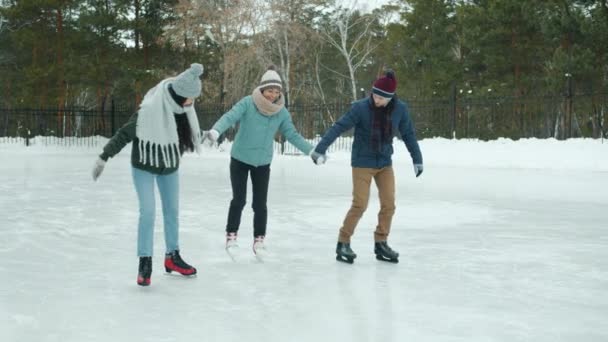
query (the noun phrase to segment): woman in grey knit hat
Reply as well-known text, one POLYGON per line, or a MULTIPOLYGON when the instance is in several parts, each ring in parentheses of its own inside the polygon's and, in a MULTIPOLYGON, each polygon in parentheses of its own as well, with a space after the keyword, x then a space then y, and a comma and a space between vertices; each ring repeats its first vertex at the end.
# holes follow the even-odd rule
POLYGON ((248 178, 251 177, 252 189, 252 207, 254 212, 253 223, 253 241, 252 248, 255 255, 258 259, 262 259, 266 250, 265 241, 267 229, 267 198, 270 175, 270 166, 273 155, 273 142, 275 134, 279 132, 292 144, 302 152, 308 155, 313 152, 313 146, 300 135, 292 122, 291 115, 285 107, 284 97, 282 93, 282 80, 272 64, 264 73, 259 84, 250 95, 243 98, 221 117, 205 135, 208 140, 215 142, 221 134, 238 123, 239 127, 231 148, 230 175, 233 196, 229 208, 226 227, 226 250, 233 259, 237 258, 238 253, 237 234, 240 227, 242 211, 246 203, 246 199, 248 178))
POLYGON ((185 151, 200 153, 200 130, 196 112, 193 105, 194 99, 200 96, 202 88, 200 78, 203 72, 203 66, 195 62, 186 70, 177 76, 163 80, 147 92, 138 110, 124 126, 120 128, 104 147, 93 168, 93 179, 97 180, 103 170, 108 159, 119 153, 127 143, 132 142, 131 164, 133 181, 139 202, 139 212, 137 254, 139 258, 138 284, 144 286, 150 285, 151 280, 155 202, 154 188, 156 183, 159 191, 162 204, 166 250, 164 265, 167 272, 175 271, 186 276, 196 275, 196 269, 182 260, 179 251, 178 235, 179 229, 178 211, 179 205, 179 181, 178 172, 180 159, 185 151))

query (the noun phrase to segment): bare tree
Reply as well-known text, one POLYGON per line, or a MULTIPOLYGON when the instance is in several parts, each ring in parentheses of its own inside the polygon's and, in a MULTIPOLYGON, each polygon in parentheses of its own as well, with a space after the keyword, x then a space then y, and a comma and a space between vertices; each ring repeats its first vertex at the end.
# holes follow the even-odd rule
POLYGON ((251 44, 252 37, 259 31, 263 15, 260 0, 197 0, 191 1, 181 0, 175 10, 182 18, 180 23, 166 30, 168 39, 176 46, 186 49, 194 48, 196 46, 188 46, 188 42, 200 43, 205 39, 211 40, 218 49, 220 63, 217 77, 220 81, 218 88, 220 103, 231 103, 251 90, 252 83, 251 79, 252 69, 257 69, 254 48, 251 44))
MULTIPOLYGON (((0 12, 0 36, 3 32, 3 31, 7 29, 8 20, 2 16, 2 12, 0 12)), ((0 0, 0 8, 1 8, 5 6, 4 0, 0 0)), ((0 51, 0 63, 2 63, 4 58, 2 55, 2 51, 0 51)))
POLYGON ((289 30, 287 25, 284 23, 280 23, 279 26, 281 29, 276 31, 274 35, 275 41, 278 49, 279 55, 280 65, 280 69, 283 73, 283 77, 284 91, 288 105, 291 98, 291 87, 290 83, 291 67, 291 56, 290 41, 288 33, 289 30))
POLYGON ((294 102, 299 89, 302 89, 302 83, 306 83, 298 69, 309 62, 310 57, 310 48, 315 41, 317 33, 310 26, 312 21, 310 17, 324 1, 318 0, 270 0, 268 4, 266 13, 270 14, 265 19, 267 25, 263 30, 270 34, 260 35, 255 45, 266 46, 268 48, 258 48, 258 58, 262 64, 278 63, 280 72, 284 85, 284 92, 288 103, 294 102), (297 73, 300 77, 296 78, 297 73))
MULTIPOLYGON (((363 65, 367 62, 369 56, 380 43, 374 42, 374 36, 372 32, 372 26, 377 19, 377 14, 368 14, 362 15, 355 9, 356 2, 348 9, 338 8, 334 17, 330 25, 322 28, 321 31, 323 38, 332 46, 337 49, 344 58, 348 69, 353 101, 357 99, 357 90, 355 72, 363 65)), ((331 70, 335 72, 339 74, 336 70, 331 70)))
MULTIPOLYGON (((8 19, 7 21, 3 16, 0 15, 0 35, 6 26, 5 24, 8 23, 8 19)), ((0 0, 0 8, 2 4, 0 0)))

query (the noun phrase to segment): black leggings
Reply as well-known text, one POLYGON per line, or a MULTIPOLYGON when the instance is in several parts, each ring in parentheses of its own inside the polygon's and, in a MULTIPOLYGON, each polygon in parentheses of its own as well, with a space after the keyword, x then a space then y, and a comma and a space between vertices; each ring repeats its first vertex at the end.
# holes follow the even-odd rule
POLYGON ((247 186, 248 174, 251 174, 253 198, 252 207, 254 214, 254 233, 254 237, 266 235, 267 215, 267 199, 270 171, 270 166, 269 164, 256 167, 242 162, 231 157, 230 170, 230 174, 233 196, 230 205, 226 230, 228 232, 237 232, 239 228, 241 219, 242 211, 246 203, 247 186))

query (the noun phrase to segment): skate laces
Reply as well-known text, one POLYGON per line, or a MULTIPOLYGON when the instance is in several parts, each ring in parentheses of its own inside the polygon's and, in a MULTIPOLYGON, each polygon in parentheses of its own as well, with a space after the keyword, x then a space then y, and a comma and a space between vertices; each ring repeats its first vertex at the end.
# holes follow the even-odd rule
POLYGON ((394 250, 387 244, 384 245, 384 246, 387 252, 388 251, 390 253, 394 253, 394 250))
POLYGON ((145 276, 145 277, 149 277, 151 273, 151 265, 152 267, 151 261, 151 257, 140 257, 139 264, 139 273, 145 276))
POLYGON ((184 261, 181 257, 179 253, 180 252, 176 250, 168 254, 168 255, 175 265, 182 268, 187 269, 192 267, 184 261))

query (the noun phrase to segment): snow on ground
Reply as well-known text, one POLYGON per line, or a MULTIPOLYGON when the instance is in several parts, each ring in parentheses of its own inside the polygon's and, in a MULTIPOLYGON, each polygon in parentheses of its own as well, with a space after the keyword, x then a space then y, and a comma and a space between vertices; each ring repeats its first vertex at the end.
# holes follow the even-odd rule
POLYGON ((389 242, 401 255, 399 265, 378 262, 373 255, 373 234, 378 206, 377 193, 373 186, 371 201, 351 243, 359 256, 353 266, 334 261, 334 250, 338 229, 351 201, 349 154, 344 151, 333 151, 327 165, 316 166, 305 156, 276 156, 271 168, 267 246, 272 254, 265 263, 256 262, 251 253, 252 214, 249 202, 244 212, 240 238, 244 257, 234 264, 223 250, 225 221, 231 194, 228 170, 229 152, 206 148, 201 156, 186 155, 181 168, 181 248, 183 257, 197 267, 200 275, 193 279, 164 275, 162 217, 158 209, 152 284, 148 289, 136 286, 137 259, 135 255, 137 204, 130 173, 128 147, 108 164, 98 183, 91 182, 90 170, 101 147, 0 144, 0 226, 3 239, 0 249, 0 341, 306 341, 528 341, 608 341, 608 211, 608 144, 597 140, 501 140, 490 142, 431 139, 420 141, 425 161, 424 175, 416 179, 404 144, 396 142, 397 210, 389 242))

